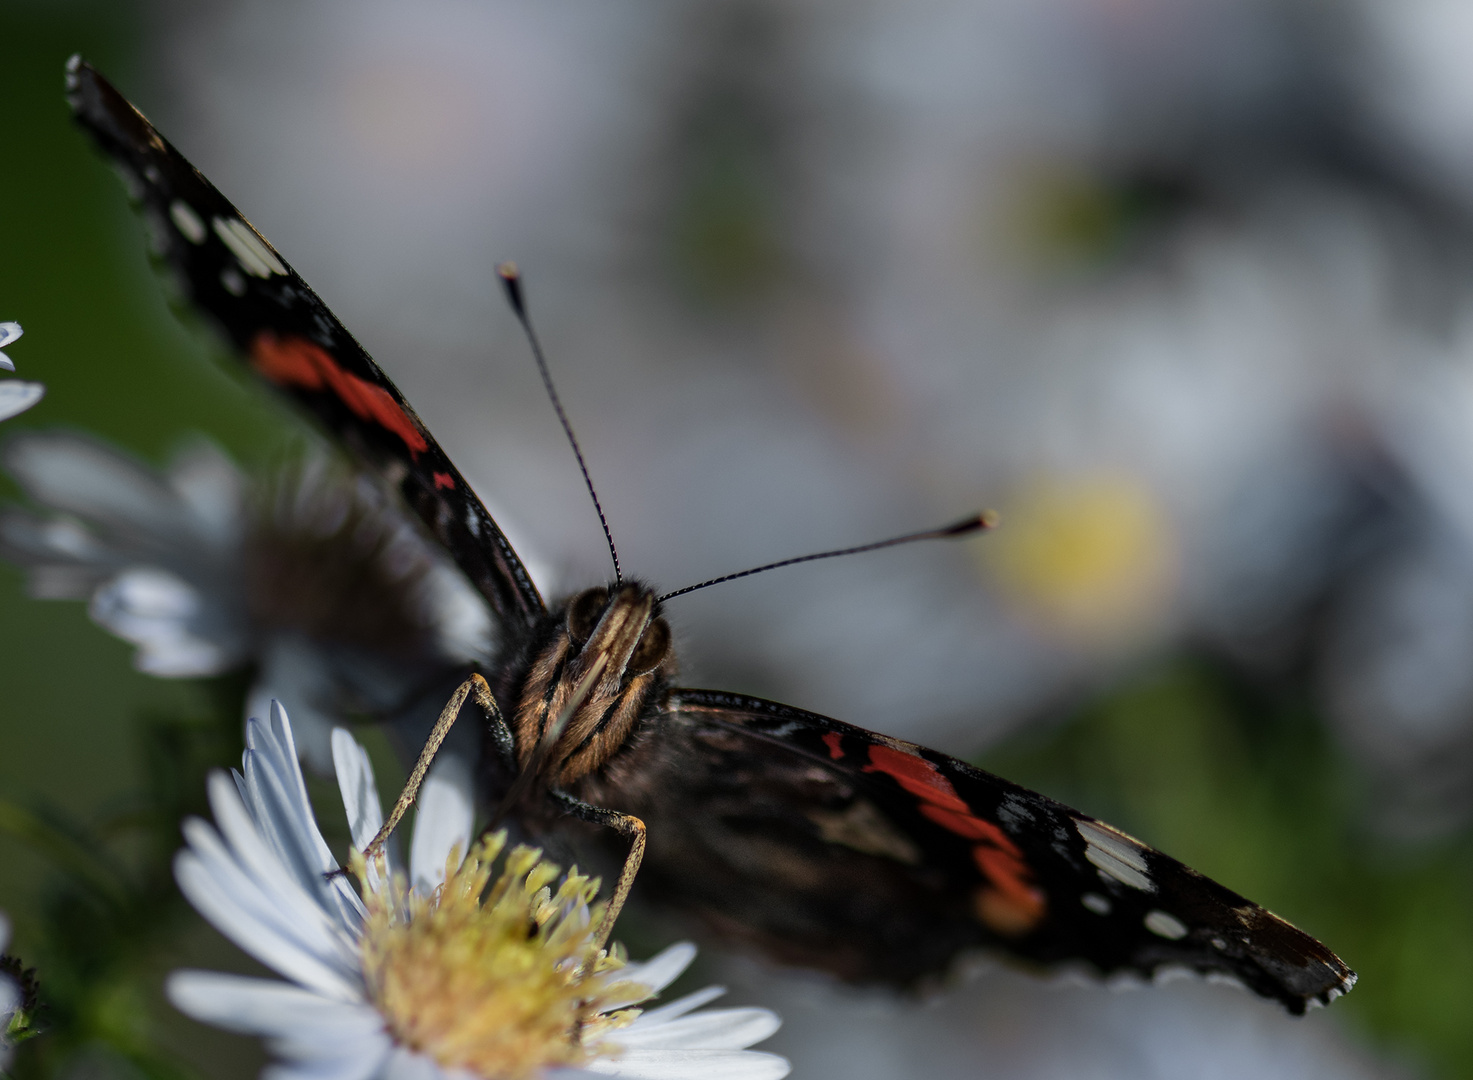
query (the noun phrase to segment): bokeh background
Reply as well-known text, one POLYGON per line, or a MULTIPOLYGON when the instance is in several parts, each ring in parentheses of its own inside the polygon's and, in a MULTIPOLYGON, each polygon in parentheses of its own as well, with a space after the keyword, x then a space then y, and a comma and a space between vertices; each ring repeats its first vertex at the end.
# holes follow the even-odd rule
MULTIPOLYGON (((598 523, 491 268, 515 257, 628 571, 673 587, 756 563, 926 527, 987 504, 1005 521, 996 534, 786 570, 688 596, 671 605, 689 682, 772 696, 972 759, 1128 829, 1317 934, 1362 974, 1351 997, 1300 1022, 1235 990, 1190 981, 1132 991, 1040 980, 984 963, 940 997, 911 1003, 708 952, 705 972, 788 1019, 772 1043, 804 1077, 1473 1077, 1473 30, 1473 12, 1456 0, 838 0, 110 3, 0 1, 0 316, 26 326, 10 357, 50 395, 5 431, 64 426, 96 433, 157 464, 197 432, 259 469, 308 436, 294 416, 211 361, 208 346, 170 313, 119 184, 71 125, 60 91, 65 57, 83 51, 273 240, 405 391, 555 595, 608 574, 598 523)), ((72 1041, 17 1067, 64 1076, 253 1076, 260 1051, 172 1016, 156 989, 176 963, 242 963, 171 896, 164 861, 203 764, 234 755, 240 680, 163 681, 132 671, 129 648, 89 623, 83 604, 26 600, 21 573, 0 570, 0 904, 17 922, 15 950, 57 986, 56 1022, 72 1041)))

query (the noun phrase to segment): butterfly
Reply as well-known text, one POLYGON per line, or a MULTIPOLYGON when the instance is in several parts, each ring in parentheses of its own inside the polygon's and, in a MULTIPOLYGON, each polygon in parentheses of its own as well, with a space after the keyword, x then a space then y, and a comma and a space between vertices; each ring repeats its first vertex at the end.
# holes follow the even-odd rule
MULTIPOLYGON (((674 686, 673 644, 656 589, 624 578, 547 606, 511 544, 404 397, 277 250, 93 68, 74 56, 67 68, 68 97, 78 121, 122 173, 150 228, 156 255, 190 302, 214 321, 251 371, 311 413, 366 468, 392 487, 485 599, 498 625, 501 645, 495 663, 467 684, 489 718, 480 772, 532 833, 564 828, 569 818, 611 827, 629 837, 642 892, 695 913, 726 937, 751 943, 782 961, 823 969, 853 981, 915 986, 946 972, 962 952, 982 947, 1041 967, 1085 963, 1101 974, 1157 975, 1176 968, 1236 981, 1298 1014, 1349 991, 1357 976, 1326 947, 1282 919, 1125 833, 1044 796, 938 752, 783 704, 739 694, 674 686)), ((525 317, 517 278, 505 271, 513 305, 525 317)))

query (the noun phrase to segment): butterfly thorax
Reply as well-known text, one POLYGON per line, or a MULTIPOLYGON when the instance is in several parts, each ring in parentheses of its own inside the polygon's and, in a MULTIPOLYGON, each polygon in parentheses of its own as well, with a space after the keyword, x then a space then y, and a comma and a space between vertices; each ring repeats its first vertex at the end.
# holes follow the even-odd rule
POLYGON ((545 783, 563 789, 600 769, 631 737, 652 702, 664 692, 673 664, 668 623, 659 616, 655 592, 643 585, 628 583, 580 592, 556 610, 524 660, 523 675, 505 689, 514 701, 511 723, 517 768, 532 771, 545 783))

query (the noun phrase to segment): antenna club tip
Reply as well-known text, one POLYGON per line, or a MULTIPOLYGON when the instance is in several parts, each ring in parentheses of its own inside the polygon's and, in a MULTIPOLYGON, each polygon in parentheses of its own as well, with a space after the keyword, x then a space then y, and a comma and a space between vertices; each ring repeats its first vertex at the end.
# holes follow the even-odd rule
POLYGON ((996 511, 990 510, 984 510, 940 531, 940 535, 947 537, 958 537, 995 528, 1000 522, 1000 517, 996 511))
POLYGON ((508 301, 518 318, 525 322, 526 318, 526 311, 522 293, 520 275, 519 270, 514 262, 506 261, 501 263, 496 267, 496 271, 502 282, 508 301))

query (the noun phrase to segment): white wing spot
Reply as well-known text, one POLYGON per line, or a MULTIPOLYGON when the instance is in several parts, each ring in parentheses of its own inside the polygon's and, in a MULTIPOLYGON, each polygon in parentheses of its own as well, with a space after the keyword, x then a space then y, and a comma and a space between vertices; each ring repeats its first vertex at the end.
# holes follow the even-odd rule
POLYGON ((203 243, 207 236, 207 229, 197 213, 183 200, 176 199, 170 205, 169 212, 171 220, 180 233, 190 242, 197 245, 203 243))
POLYGON ((1097 823, 1075 820, 1075 827, 1086 843, 1085 856, 1101 873, 1140 891, 1155 892, 1155 885, 1147 874, 1147 865, 1141 843, 1123 833, 1097 823))
POLYGON ((1188 932, 1187 926, 1174 916, 1159 909, 1152 909, 1145 917, 1143 921, 1146 928, 1157 935, 1170 940, 1178 940, 1186 936, 1188 932))
POLYGON ((1101 880, 1107 881, 1113 879, 1129 887, 1145 892, 1155 892, 1155 885, 1149 878, 1097 849, 1091 847, 1086 849, 1086 858, 1096 866, 1101 880))
POLYGON ((220 279, 224 288, 234 296, 243 296, 246 290, 246 281, 233 267, 227 267, 221 272, 220 279))
POLYGON ((227 219, 216 217, 212 223, 215 232, 237 258, 248 273, 261 278, 268 278, 274 274, 285 275, 286 269, 262 238, 240 219, 227 219))
POLYGON ((1090 911, 1101 916, 1108 915, 1112 909, 1111 901, 1106 897, 1098 893, 1088 892, 1081 896, 1081 904, 1090 911))

